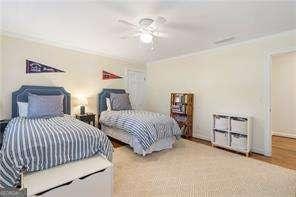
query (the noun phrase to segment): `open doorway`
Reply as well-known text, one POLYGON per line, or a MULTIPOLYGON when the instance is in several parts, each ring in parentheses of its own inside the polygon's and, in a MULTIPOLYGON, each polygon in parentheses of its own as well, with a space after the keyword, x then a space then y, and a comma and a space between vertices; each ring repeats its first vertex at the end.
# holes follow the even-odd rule
POLYGON ((296 165, 296 51, 292 51, 288 52, 271 55, 270 78, 270 102, 271 106, 270 123, 272 152, 271 159, 275 160, 286 157, 285 158, 286 165, 291 166, 296 165))

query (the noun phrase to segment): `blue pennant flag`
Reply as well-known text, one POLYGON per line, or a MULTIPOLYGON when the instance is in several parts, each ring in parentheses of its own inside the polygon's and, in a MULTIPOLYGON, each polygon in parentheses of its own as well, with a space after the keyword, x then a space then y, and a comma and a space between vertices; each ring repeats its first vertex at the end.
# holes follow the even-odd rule
POLYGON ((26 60, 26 73, 42 73, 59 72, 65 72, 65 71, 54 68, 40 63, 29 60, 26 60))

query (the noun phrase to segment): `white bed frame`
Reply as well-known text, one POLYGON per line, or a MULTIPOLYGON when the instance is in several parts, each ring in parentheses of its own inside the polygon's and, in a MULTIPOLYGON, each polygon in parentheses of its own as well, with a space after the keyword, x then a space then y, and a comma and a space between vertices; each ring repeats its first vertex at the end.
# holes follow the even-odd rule
POLYGON ((81 196, 90 197, 101 196, 108 197, 112 197, 113 185, 113 166, 111 162, 101 156, 95 156, 93 157, 66 164, 57 166, 53 168, 27 174, 22 174, 21 183, 23 188, 27 188, 27 192, 28 196, 36 196, 36 195, 44 197, 83 197, 81 196))
POLYGON ((168 138, 161 139, 156 142, 147 150, 143 150, 143 149, 137 138, 131 135, 127 132, 123 130, 106 126, 102 124, 101 126, 101 130, 107 135, 113 138, 130 145, 133 149, 135 153, 140 154, 144 156, 153 152, 162 150, 169 149, 173 148, 173 144, 177 141, 176 140, 175 136, 168 138))

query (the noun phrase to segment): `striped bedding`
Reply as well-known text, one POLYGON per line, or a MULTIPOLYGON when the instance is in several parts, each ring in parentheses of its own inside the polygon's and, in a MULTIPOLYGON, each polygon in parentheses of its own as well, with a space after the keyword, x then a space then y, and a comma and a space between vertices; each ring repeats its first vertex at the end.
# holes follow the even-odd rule
POLYGON ((24 171, 29 172, 37 171, 47 169, 59 165, 97 155, 101 155, 112 161, 113 146, 104 133, 98 129, 92 126, 78 120, 68 115, 62 117, 30 119, 19 117, 12 119, 7 126, 4 135, 4 139, 2 148, 0 152, 0 188, 14 187, 20 184, 20 173, 24 171))
POLYGON ((174 136, 179 139, 181 135, 181 131, 178 125, 175 120, 165 115, 157 113, 145 111, 131 110, 122 110, 120 111, 105 111, 101 113, 100 118, 100 123, 106 126, 115 128, 123 130, 136 137, 143 148, 143 150, 149 149, 151 145, 157 141, 157 140, 174 136))

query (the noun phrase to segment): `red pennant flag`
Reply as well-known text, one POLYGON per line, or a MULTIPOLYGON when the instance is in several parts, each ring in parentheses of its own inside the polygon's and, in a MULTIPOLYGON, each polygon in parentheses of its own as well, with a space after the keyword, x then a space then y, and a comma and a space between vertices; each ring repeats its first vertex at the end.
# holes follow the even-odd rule
POLYGON ((103 69, 102 74, 102 78, 103 80, 114 79, 118 79, 123 78, 119 76, 105 71, 103 69))

